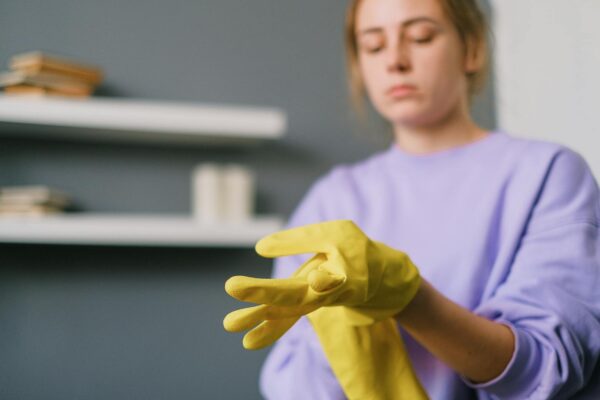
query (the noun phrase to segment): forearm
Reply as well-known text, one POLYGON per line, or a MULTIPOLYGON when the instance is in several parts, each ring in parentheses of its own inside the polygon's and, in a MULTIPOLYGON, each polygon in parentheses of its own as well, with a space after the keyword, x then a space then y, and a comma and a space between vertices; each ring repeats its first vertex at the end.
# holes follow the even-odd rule
POLYGON ((435 289, 423 279, 423 283, 414 299, 396 318, 405 330, 435 356, 459 373, 475 383, 488 381, 498 376, 505 368, 510 360, 514 350, 514 338, 511 330, 505 325, 488 320, 475 314, 450 300, 435 289))

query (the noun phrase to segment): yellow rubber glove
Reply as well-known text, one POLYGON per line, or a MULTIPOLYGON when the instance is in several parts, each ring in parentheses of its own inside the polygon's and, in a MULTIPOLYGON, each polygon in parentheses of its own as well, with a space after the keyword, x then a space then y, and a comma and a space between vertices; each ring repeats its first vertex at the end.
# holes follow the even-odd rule
POLYGON ((224 325, 228 331, 240 331, 254 328, 243 339, 244 348, 255 349, 269 345, 280 337, 303 315, 307 315, 317 335, 333 371, 348 398, 377 400, 396 399, 425 400, 427 396, 413 370, 393 316, 412 300, 420 284, 418 271, 405 254, 370 240, 351 221, 333 221, 293 229, 268 236, 257 244, 257 252, 264 256, 273 257, 311 252, 316 254, 287 279, 259 279, 243 277, 232 277, 226 284, 226 292, 241 300, 262 303, 261 305, 232 312, 225 318, 224 325))
POLYGON ((406 254, 369 239, 352 221, 340 220, 314 224, 283 231, 268 236, 257 242, 256 249, 259 254, 266 257, 275 257, 307 253, 317 253, 301 266, 292 277, 284 279, 264 279, 238 276, 230 278, 225 285, 226 292, 238 300, 256 303, 261 305, 235 311, 227 315, 224 321, 225 330, 235 332, 253 329, 244 336, 243 344, 246 349, 257 349, 270 345, 280 337, 301 317, 325 306, 344 306, 345 320, 348 324, 359 326, 372 324, 397 314, 410 302, 418 290, 421 280, 417 269, 406 254))
POLYGON ((391 317, 367 326, 348 325, 343 307, 322 307, 308 315, 331 367, 347 398, 351 400, 424 400, 428 398, 413 370, 395 321, 391 317))

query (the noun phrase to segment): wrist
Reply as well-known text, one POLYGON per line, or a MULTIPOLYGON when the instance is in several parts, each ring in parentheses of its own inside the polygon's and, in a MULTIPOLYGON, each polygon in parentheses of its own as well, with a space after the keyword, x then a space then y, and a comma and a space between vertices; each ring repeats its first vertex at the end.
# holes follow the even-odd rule
POLYGON ((423 317, 427 315, 428 304, 430 304, 431 293, 434 289, 425 279, 421 277, 421 281, 415 295, 412 299, 399 313, 395 315, 395 319, 404 327, 411 326, 417 324, 419 319, 423 319, 423 317))
POLYGON ((396 319, 402 328, 433 355, 453 369, 458 373, 473 382, 486 382, 500 374, 504 369, 510 360, 514 351, 515 339, 511 330, 505 325, 486 319, 455 303, 436 290, 431 284, 423 280, 412 302, 401 312, 396 315, 396 319))

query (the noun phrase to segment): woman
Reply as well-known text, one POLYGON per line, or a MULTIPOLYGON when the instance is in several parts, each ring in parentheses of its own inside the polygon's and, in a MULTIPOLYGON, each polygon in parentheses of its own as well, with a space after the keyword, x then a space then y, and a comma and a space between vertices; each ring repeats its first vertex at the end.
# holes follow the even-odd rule
MULTIPOLYGON (((318 236, 321 243, 335 237, 328 249, 350 264, 363 263, 368 279, 381 264, 390 247, 408 256, 393 266, 421 277, 401 279, 411 289, 390 309, 401 331, 415 371, 431 399, 504 398, 600 398, 600 197, 598 185, 581 156, 559 145, 516 138, 503 132, 488 132, 476 125, 469 115, 470 97, 480 87, 486 68, 485 21, 474 0, 355 0, 350 3, 347 19, 347 48, 351 83, 356 99, 365 92, 379 114, 391 123, 395 141, 390 148, 356 164, 338 166, 315 183, 289 221, 294 235, 279 236, 279 250, 271 251, 260 245, 256 248, 265 256, 295 255, 276 259, 274 277, 294 280, 253 281, 251 290, 235 297, 253 300, 268 292, 275 297, 290 294, 299 278, 308 281, 314 293, 321 292, 312 275, 296 271, 308 258, 311 246, 292 246, 318 236), (366 243, 370 250, 357 256, 347 243, 366 243), (352 220, 360 230, 347 225, 320 225, 331 220, 352 220), (315 222, 311 231, 302 227, 315 222), (363 234, 368 240, 354 241, 363 234)), ((348 309, 378 312, 388 304, 362 303, 346 300, 335 302, 297 300, 277 303, 267 312, 262 309, 262 319, 288 322, 261 326, 254 337, 265 336, 266 327, 277 331, 270 340, 288 330, 274 346, 261 372, 261 390, 268 399, 344 399, 344 389, 330 367, 331 359, 317 323, 302 317, 324 305, 348 305, 348 309), (302 306, 291 311, 290 304, 302 306)), ((346 284, 346 275, 329 271, 324 292, 335 286, 346 284)), ((317 250, 308 263, 327 262, 328 250, 317 250)))

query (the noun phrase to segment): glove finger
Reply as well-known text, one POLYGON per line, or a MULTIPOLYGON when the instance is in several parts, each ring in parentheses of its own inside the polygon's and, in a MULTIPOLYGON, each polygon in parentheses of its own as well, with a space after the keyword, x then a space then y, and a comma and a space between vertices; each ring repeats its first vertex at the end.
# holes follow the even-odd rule
POLYGON ((335 220, 302 226, 274 233, 265 237, 258 241, 255 247, 257 253, 264 257, 270 257, 268 258, 307 253, 329 253, 335 250, 338 245, 348 245, 348 239, 355 241, 358 239, 363 240, 367 238, 357 225, 350 220, 335 220))
POLYGON ((293 318, 265 321, 246 334, 243 339, 243 348, 250 350, 255 350, 263 348, 272 344, 276 341, 294 325, 298 321, 299 317, 293 317, 293 318))
POLYGON ((270 304, 284 306, 295 306, 301 304, 305 298, 309 287, 306 279, 297 277, 282 279, 269 279, 240 276, 235 276, 228 279, 225 285, 226 292, 231 296, 241 301, 251 302, 259 304, 270 304))
POLYGON ((270 258, 291 255, 307 253, 326 253, 332 250, 331 240, 335 237, 332 233, 334 220, 329 222, 306 225, 274 233, 265 237, 258 241, 255 247, 257 253, 264 257, 270 258))
POLYGON ((223 322, 225 330, 232 332, 238 332, 250 329, 256 326, 260 323, 266 320, 271 320, 286 319, 294 317, 299 317, 310 313, 319 307, 316 305, 309 305, 298 307, 284 307, 265 305, 260 305, 252 307, 236 310, 228 314, 225 318, 223 322))
POLYGON ((238 332, 250 329, 264 320, 263 315, 264 314, 262 310, 267 306, 264 305, 257 306, 236 310, 227 314, 223 321, 223 325, 226 331, 233 332, 238 332))

